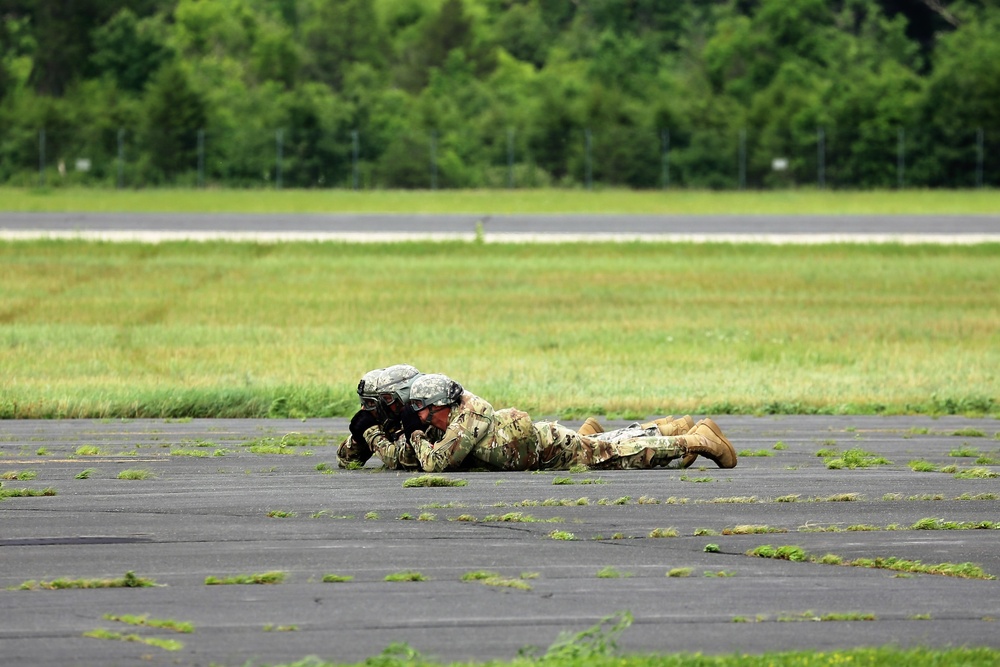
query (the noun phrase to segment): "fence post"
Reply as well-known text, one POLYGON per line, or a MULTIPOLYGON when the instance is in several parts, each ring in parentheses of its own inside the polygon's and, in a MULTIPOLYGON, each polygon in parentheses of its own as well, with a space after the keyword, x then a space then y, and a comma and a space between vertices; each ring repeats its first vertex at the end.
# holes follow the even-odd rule
POLYGON ((437 190, 437 168, 436 151, 437 135, 436 130, 432 130, 430 137, 430 155, 431 177, 431 190, 437 190))
POLYGON ((663 189, 668 189, 669 185, 669 162, 670 140, 669 129, 663 129, 661 132, 661 144, 662 166, 662 185, 663 189))
POLYGON ((508 128, 507 133, 507 152, 508 174, 508 188, 513 189, 514 187, 514 140, 515 132, 513 128, 508 128))
POLYGON ((276 178, 275 185, 278 190, 282 189, 282 169, 283 147, 283 129, 278 129, 276 133, 276 178))
POLYGON ((197 133, 197 184, 200 189, 204 186, 204 129, 199 129, 197 133))
POLYGON ((117 188, 122 190, 124 182, 124 128, 119 127, 117 134, 117 148, 118 152, 117 177, 117 188))
POLYGON ((817 167, 818 189, 825 189, 825 130, 821 126, 817 131, 817 167))
POLYGON ((351 134, 352 140, 352 182, 353 190, 358 190, 359 182, 358 164, 359 154, 359 130, 352 130, 351 134))
POLYGON ((984 132, 982 126, 977 129, 977 154, 976 177, 976 184, 977 188, 983 188, 984 146, 984 132))
POLYGON ((585 128, 585 177, 586 189, 589 191, 592 187, 592 134, 590 128, 585 128))
POLYGON ((742 191, 745 189, 746 181, 746 132, 745 128, 741 128, 739 132, 739 146, 738 150, 739 154, 738 177, 738 189, 742 191))
POLYGON ((898 189, 903 189, 905 182, 905 130, 901 126, 898 130, 897 170, 898 189))
POLYGON ((46 140, 44 127, 39 132, 39 187, 45 187, 45 146, 46 140))

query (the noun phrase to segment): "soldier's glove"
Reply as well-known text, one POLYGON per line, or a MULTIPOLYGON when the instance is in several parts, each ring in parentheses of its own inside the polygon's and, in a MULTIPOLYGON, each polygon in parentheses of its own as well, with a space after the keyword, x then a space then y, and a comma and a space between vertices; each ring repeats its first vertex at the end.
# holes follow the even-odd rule
POLYGON ((367 411, 363 410, 359 410, 354 416, 351 421, 349 429, 356 443, 365 443, 364 433, 373 426, 378 426, 378 421, 367 411))
POLYGON ((408 440, 413 432, 422 429, 424 425, 415 411, 407 405, 402 412, 401 419, 403 431, 408 440))

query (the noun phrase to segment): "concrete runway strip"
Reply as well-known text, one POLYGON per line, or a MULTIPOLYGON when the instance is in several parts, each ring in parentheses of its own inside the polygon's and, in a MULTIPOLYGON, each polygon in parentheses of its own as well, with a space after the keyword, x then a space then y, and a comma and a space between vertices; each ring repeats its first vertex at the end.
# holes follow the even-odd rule
POLYGON ((610 242, 699 242, 795 244, 835 243, 972 244, 1000 242, 1000 215, 854 215, 772 215, 508 215, 276 214, 136 214, 114 213, 0 213, 0 240, 48 238, 146 242, 227 240, 263 242, 304 241, 375 242, 430 240, 440 241, 481 239, 486 242, 507 243, 610 242))
POLYGON ((1000 646, 1000 581, 749 557, 745 552, 761 545, 795 545, 816 556, 901 558, 929 564, 970 562, 1000 576, 997 529, 913 529, 923 519, 963 522, 1000 522, 1000 482, 993 478, 961 479, 949 472, 914 472, 907 463, 916 459, 965 470, 1000 471, 1000 422, 995 419, 825 416, 755 417, 720 416, 717 420, 744 456, 732 471, 697 465, 689 470, 447 474, 467 486, 404 489, 409 474, 379 471, 374 460, 357 472, 337 470, 335 449, 348 424, 342 419, 278 420, 0 421, 0 471, 4 490, 53 488, 57 495, 0 500, 0 656, 9 665, 236 665, 287 662, 310 656, 357 662, 399 641, 440 660, 512 658, 525 646, 548 647, 562 632, 577 633, 624 609, 636 619, 618 641, 624 652, 753 652, 869 646, 1000 646), (15 590, 26 581, 123 576, 127 571, 156 580, 158 587, 75 590, 15 590), (892 462, 867 468, 830 469, 818 452, 844 453, 857 447, 892 462), (97 628, 183 642, 178 652, 138 643, 84 637, 97 628), (205 578, 284 571, 284 584, 206 586, 205 578), (192 622, 195 631, 185 634, 107 619, 108 613, 192 622), (460 580, 474 570, 494 572, 525 589, 460 580), (428 581, 389 582, 387 574, 419 571, 428 581), (147 470, 155 476, 141 481, 117 478, 126 469, 147 470), (323 583, 326 573, 354 577, 344 583, 323 583), (651 537, 655 529, 674 529, 677 537, 651 537), (553 539, 553 530, 571 532, 575 540, 553 539))

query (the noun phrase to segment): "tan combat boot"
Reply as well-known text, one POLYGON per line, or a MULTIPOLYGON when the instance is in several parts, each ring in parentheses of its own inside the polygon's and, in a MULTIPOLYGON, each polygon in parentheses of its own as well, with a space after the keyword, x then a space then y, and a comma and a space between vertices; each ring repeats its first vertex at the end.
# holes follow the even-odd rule
POLYGON ((658 428, 660 435, 667 436, 683 435, 689 432, 695 425, 693 420, 688 414, 683 417, 676 419, 670 416, 654 420, 653 422, 642 424, 642 428, 648 428, 655 426, 658 428))
POLYGON ((684 436, 685 445, 688 452, 682 460, 682 465, 693 455, 701 455, 713 461, 719 468, 734 468, 737 464, 737 454, 729 440, 722 434, 721 430, 713 420, 707 418, 700 421, 689 433, 684 436))
MULTIPOLYGON (((693 420, 689 414, 674 420, 672 416, 664 417, 642 425, 643 428, 648 428, 656 425, 661 435, 668 436, 683 435, 691 431, 695 425, 693 420)), ((689 454, 682 458, 680 467, 685 468, 690 467, 697 458, 697 454, 689 454)))
MULTIPOLYGON (((695 453, 688 453, 681 459, 680 468, 686 469, 692 466, 699 455, 695 453)), ((696 427, 689 415, 685 417, 690 425, 687 430, 682 433, 683 434, 691 433, 696 427)))
POLYGON ((585 436, 595 435, 604 432, 604 429, 595 417, 588 417, 578 430, 578 434, 585 436))

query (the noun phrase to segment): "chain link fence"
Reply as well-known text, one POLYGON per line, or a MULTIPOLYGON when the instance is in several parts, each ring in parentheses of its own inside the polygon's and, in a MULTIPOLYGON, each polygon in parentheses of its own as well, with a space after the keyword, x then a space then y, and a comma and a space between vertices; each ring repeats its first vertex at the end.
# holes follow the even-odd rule
POLYGON ((235 128, 224 134, 207 131, 180 133, 164 128, 81 128, 65 126, 0 132, 0 183, 19 186, 81 185, 119 188, 172 187, 381 189, 386 188, 442 189, 458 188, 623 187, 642 189, 703 188, 723 190, 758 190, 812 187, 823 189, 914 188, 979 188, 1000 186, 1000 131, 981 128, 927 131, 916 128, 825 127, 780 133, 752 129, 683 132, 665 127, 657 132, 627 127, 554 129, 550 128, 511 128, 486 136, 461 131, 381 133, 348 130, 332 133, 317 127, 265 128, 235 128))

